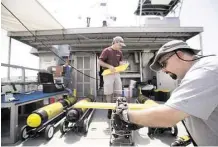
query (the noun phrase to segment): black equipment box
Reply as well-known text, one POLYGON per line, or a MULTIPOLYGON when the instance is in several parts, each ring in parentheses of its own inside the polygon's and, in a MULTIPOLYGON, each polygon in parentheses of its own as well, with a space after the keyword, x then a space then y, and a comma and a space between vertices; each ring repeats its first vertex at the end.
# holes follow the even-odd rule
POLYGON ((171 94, 169 90, 163 90, 157 89, 155 90, 154 91, 155 101, 160 101, 165 102, 169 99, 171 94))
POLYGON ((54 79, 52 74, 51 73, 43 72, 39 72, 38 75, 38 82, 43 85, 43 91, 44 93, 48 93, 57 92, 64 91, 64 89, 63 84, 60 83, 56 84, 58 83, 54 83, 54 79))

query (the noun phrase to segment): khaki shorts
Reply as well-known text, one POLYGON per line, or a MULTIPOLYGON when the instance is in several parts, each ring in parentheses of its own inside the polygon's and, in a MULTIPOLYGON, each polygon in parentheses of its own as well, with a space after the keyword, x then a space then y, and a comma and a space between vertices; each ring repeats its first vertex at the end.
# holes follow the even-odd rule
POLYGON ((104 94, 107 95, 116 94, 121 95, 122 93, 122 84, 121 80, 120 75, 119 73, 116 73, 112 74, 103 76, 104 84, 104 94))

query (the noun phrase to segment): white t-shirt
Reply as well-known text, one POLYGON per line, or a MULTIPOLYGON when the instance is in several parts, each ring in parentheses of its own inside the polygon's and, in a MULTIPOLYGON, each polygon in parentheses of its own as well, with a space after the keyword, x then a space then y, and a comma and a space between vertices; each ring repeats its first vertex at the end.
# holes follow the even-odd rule
POLYGON ((166 105, 179 110, 185 112, 191 116, 185 119, 185 123, 189 132, 194 140, 198 146, 218 146, 218 56, 210 56, 210 57, 206 57, 198 60, 190 69, 182 80, 179 87, 175 89, 172 93, 170 99, 164 104, 166 105))

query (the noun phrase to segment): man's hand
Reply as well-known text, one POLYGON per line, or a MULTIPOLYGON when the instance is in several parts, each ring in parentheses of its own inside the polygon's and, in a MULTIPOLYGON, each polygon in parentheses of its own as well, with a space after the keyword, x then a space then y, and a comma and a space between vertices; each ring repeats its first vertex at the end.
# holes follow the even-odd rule
POLYGON ((129 123, 128 112, 128 106, 127 102, 118 102, 118 106, 116 108, 116 114, 120 116, 120 119, 128 123, 129 123))
POLYGON ((131 130, 136 130, 141 128, 141 126, 131 123, 130 123, 128 115, 128 104, 126 100, 127 99, 123 97, 119 97, 117 100, 117 105, 115 110, 114 121, 117 127, 117 128, 122 129, 120 128, 124 129, 131 130))
POLYGON ((110 65, 109 68, 111 71, 112 72, 114 73, 116 71, 115 67, 110 65))

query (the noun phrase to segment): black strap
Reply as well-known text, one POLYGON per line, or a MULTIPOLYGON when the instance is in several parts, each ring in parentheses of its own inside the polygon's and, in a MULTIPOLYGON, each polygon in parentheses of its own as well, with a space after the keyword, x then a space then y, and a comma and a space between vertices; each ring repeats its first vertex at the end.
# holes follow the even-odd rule
POLYGON ((194 146, 198 146, 194 140, 193 139, 186 126, 184 122, 184 120, 182 120, 182 122, 191 140, 194 146))

